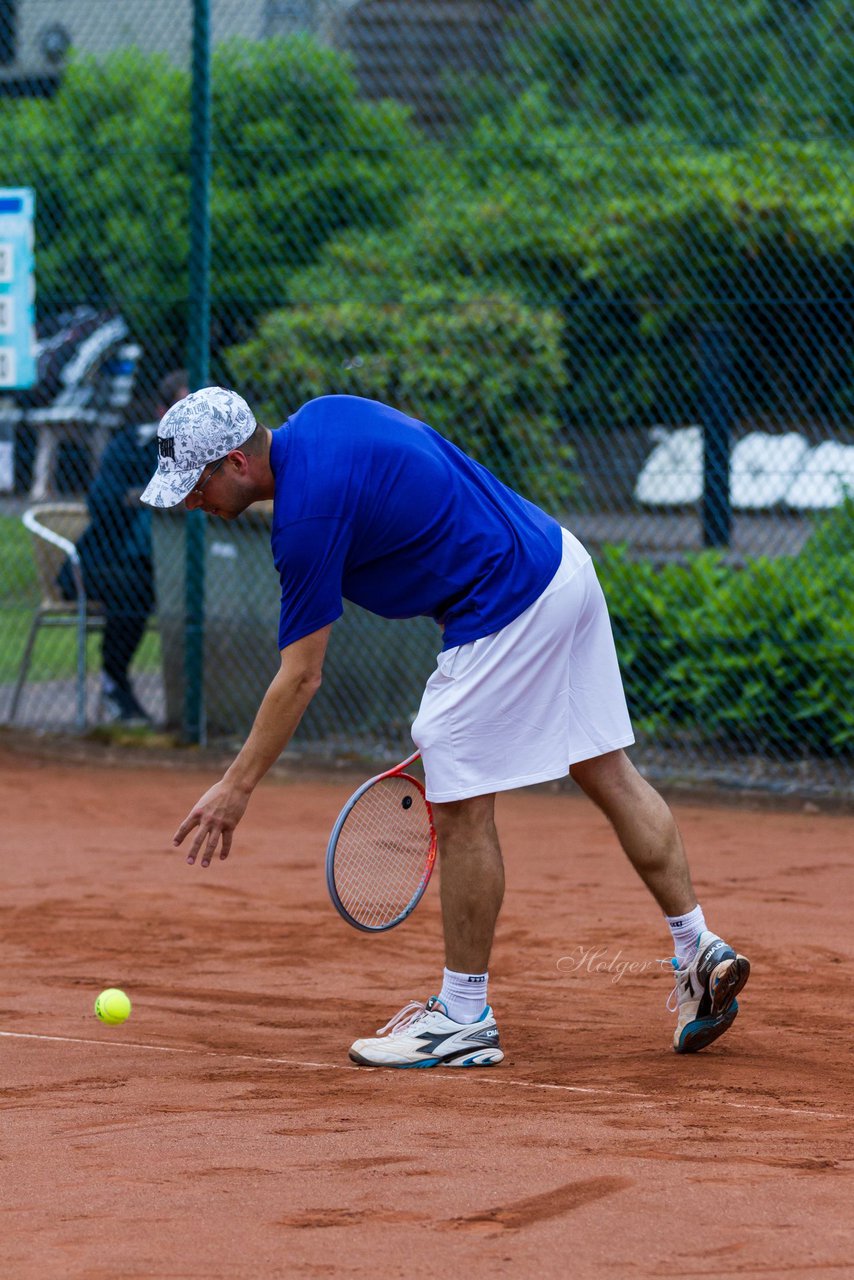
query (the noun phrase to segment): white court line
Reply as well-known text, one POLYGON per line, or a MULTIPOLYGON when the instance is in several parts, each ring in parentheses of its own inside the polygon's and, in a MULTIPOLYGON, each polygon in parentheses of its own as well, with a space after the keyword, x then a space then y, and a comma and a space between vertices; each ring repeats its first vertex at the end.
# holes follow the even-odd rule
MULTIPOLYGON (((0 1037, 49 1042, 99 1046, 105 1048, 137 1049, 145 1051, 218 1058, 272 1065, 283 1065, 300 1069, 356 1072, 364 1075, 371 1069, 353 1064, 319 1062, 232 1052, 223 1052, 192 1047, 168 1046, 127 1041, 113 1041, 41 1034, 0 1031, 0 1037)), ((499 1072, 487 1074, 485 1069, 476 1076, 480 1083, 527 1089, 560 1091, 590 1095, 640 1099, 648 1106, 679 1106, 680 1098, 660 1098, 644 1093, 626 1090, 526 1081, 506 1076, 499 1072)), ((768 1106, 718 1100, 716 1105, 759 1113, 790 1115, 802 1115, 825 1119, 850 1119, 848 1113, 838 1113, 806 1108, 768 1106)), ((462 1072, 455 1077, 441 1071, 430 1078, 442 1080, 458 1079, 462 1072)))

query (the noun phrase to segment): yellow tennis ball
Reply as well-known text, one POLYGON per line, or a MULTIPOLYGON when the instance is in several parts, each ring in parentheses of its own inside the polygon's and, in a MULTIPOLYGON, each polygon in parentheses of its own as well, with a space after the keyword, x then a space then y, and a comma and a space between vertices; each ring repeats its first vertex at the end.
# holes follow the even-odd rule
POLYGON ((95 1001, 94 1010, 97 1017, 104 1023, 110 1025, 115 1025, 125 1022, 131 1013, 131 1003, 127 995, 120 989, 110 988, 101 992, 95 1001))

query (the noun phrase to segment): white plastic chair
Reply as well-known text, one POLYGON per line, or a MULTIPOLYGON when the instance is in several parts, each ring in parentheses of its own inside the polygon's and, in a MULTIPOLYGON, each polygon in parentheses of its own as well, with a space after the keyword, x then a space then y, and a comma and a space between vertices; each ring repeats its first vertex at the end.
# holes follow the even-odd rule
POLYGON ((45 503, 29 508, 22 517, 23 524, 33 536, 32 546, 41 596, 28 635, 10 709, 10 723, 14 723, 21 694, 27 678, 38 632, 43 627, 75 627, 77 634, 76 695, 76 727, 82 731, 87 725, 86 703, 87 636, 90 632, 104 628, 104 617, 98 605, 90 605, 86 598, 79 554, 75 544, 89 523, 89 517, 85 503, 45 503), (56 581, 66 556, 69 560, 76 594, 73 601, 65 600, 56 581))

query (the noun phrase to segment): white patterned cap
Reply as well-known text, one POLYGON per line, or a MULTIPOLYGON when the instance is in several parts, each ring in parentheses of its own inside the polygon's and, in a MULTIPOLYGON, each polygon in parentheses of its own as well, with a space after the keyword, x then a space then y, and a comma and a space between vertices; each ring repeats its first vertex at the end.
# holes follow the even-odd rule
POLYGON ((217 461, 249 439, 257 426, 254 417, 246 401, 235 392, 219 387, 207 387, 192 393, 174 404, 161 419, 157 432, 158 460, 157 471, 141 495, 141 501, 154 507, 167 508, 175 506, 188 496, 197 484, 206 464, 217 461))

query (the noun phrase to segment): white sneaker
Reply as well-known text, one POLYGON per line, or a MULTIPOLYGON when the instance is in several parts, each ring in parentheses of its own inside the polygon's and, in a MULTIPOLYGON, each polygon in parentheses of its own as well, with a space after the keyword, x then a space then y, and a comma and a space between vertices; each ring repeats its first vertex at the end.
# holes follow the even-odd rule
POLYGON ((686 967, 680 968, 675 958, 671 961, 675 971, 676 984, 668 1001, 668 1008, 677 1013, 677 1024, 673 1039, 674 1052, 687 1053, 700 1051, 720 1036, 731 1026, 738 1012, 737 996, 747 981, 751 966, 747 958, 738 954, 721 938, 706 929, 701 933, 695 957, 686 967))
POLYGON ((426 1003, 410 1002, 382 1028, 378 1029, 376 1038, 357 1039, 349 1050, 350 1059, 362 1065, 423 1068, 444 1065, 455 1067, 490 1066, 502 1062, 504 1055, 499 1046, 499 1033, 491 1007, 487 1006, 478 1020, 472 1023, 457 1023, 449 1018, 445 1004, 434 995, 426 1003))

